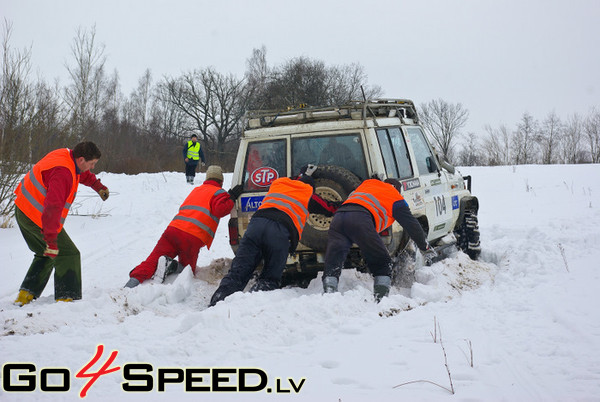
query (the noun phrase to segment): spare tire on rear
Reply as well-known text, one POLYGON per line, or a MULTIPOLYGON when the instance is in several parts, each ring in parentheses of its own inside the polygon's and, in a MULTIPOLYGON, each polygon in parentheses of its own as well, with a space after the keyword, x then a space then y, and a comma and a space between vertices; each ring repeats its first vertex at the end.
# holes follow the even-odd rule
MULTIPOLYGON (((339 166, 327 165, 321 165, 312 175, 315 181, 315 192, 324 199, 330 201, 344 201, 353 190, 357 188, 361 181, 357 176, 348 170, 339 166)), ((319 214, 310 214, 303 231, 301 239, 301 243, 310 248, 316 251, 325 251, 327 243, 327 233, 332 218, 319 214)))

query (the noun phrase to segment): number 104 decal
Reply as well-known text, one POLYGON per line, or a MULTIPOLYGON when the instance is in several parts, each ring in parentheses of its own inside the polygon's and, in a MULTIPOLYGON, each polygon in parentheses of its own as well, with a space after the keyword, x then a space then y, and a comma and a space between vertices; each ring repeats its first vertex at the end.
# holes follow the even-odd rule
POLYGON ((444 196, 443 195, 441 196, 435 196, 433 197, 435 205, 436 214, 437 216, 441 215, 445 215, 447 212, 447 210, 444 196))

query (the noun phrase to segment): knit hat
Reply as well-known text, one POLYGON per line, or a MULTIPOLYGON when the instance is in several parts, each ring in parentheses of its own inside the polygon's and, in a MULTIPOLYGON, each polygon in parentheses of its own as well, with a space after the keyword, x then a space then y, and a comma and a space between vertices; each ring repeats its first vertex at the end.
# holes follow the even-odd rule
POLYGON ((223 173, 221 167, 216 165, 212 165, 210 166, 209 166, 206 172, 206 180, 217 180, 223 182, 223 173))

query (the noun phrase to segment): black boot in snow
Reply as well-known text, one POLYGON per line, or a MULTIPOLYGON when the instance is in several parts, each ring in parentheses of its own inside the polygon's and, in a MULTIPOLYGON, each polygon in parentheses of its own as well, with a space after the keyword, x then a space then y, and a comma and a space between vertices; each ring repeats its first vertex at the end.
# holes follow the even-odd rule
POLYGON ((391 280, 390 276, 374 276, 374 294, 375 300, 378 304, 382 298, 388 296, 391 285, 391 280))

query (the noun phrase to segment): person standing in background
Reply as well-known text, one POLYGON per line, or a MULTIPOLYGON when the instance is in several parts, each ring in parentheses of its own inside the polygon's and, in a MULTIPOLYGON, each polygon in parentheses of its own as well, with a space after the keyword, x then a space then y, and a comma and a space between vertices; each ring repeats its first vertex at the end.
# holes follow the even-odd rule
POLYGON ((203 167, 205 164, 205 157, 200 144, 197 140, 197 135, 193 134, 191 138, 183 148, 183 154, 186 167, 186 179, 188 183, 193 185, 197 166, 200 160, 203 167))

